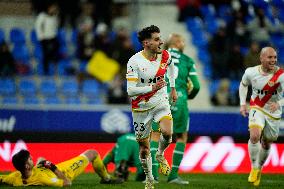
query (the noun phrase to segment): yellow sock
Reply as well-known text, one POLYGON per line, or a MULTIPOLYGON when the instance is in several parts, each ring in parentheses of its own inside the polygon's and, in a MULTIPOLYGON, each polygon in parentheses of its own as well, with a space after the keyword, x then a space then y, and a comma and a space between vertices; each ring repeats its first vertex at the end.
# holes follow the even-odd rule
POLYGON ((92 163, 92 165, 96 173, 102 178, 106 180, 110 179, 110 176, 107 171, 105 166, 104 165, 102 160, 101 159, 100 155, 98 153, 98 155, 94 160, 92 163))

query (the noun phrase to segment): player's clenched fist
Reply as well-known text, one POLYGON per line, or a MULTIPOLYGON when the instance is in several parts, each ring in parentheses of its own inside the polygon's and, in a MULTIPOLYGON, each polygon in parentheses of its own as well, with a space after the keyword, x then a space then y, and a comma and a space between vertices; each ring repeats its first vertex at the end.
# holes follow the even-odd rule
POLYGON ((49 169, 54 172, 57 168, 52 162, 46 160, 42 160, 44 161, 41 161, 37 164, 39 168, 40 167, 44 167, 48 169, 49 169))
POLYGON ((240 108, 240 112, 243 117, 246 117, 248 115, 248 111, 246 105, 241 105, 240 108))
POLYGON ((157 80, 159 81, 153 85, 152 86, 152 91, 156 91, 162 88, 167 85, 166 81, 163 79, 159 79, 161 80, 157 80))

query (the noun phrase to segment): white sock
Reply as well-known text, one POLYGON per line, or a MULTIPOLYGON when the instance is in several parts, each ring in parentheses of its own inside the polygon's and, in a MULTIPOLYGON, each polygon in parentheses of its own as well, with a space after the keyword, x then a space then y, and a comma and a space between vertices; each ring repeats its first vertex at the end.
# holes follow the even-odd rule
POLYGON ((250 139, 248 142, 248 146, 249 154, 251 162, 253 168, 259 168, 258 158, 259 156, 260 146, 260 142, 258 142, 255 144, 251 143, 250 139))
POLYGON ((259 153, 259 168, 263 168, 262 167, 264 164, 266 160, 269 155, 270 151, 270 147, 269 149, 265 149, 262 147, 261 146, 259 153))
POLYGON ((161 133, 160 137, 159 144, 157 152, 159 155, 163 155, 165 150, 169 145, 171 142, 171 138, 168 140, 167 141, 161 133))
POLYGON ((143 159, 140 157, 141 164, 146 176, 146 179, 150 180, 154 180, 154 178, 152 172, 152 160, 151 155, 150 153, 146 159, 143 159))

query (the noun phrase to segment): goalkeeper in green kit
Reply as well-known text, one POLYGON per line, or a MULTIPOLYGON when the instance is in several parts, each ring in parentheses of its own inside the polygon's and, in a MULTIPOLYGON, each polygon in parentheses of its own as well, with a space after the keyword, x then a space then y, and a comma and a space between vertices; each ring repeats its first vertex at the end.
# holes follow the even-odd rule
MULTIPOLYGON (((186 143, 188 138, 189 122, 189 113, 187 100, 192 99, 199 93, 200 85, 197 74, 194 61, 189 57, 183 53, 185 45, 185 40, 181 35, 177 34, 171 34, 168 41, 167 46, 172 58, 172 62, 175 66, 175 80, 178 99, 176 103, 171 105, 171 111, 173 118, 173 132, 176 136, 176 145, 174 150, 172 164, 172 168, 170 174, 168 178, 168 183, 183 184, 188 184, 188 181, 181 179, 178 175, 178 170, 183 157, 184 152, 186 143)), ((151 137, 151 142, 150 146, 152 159, 152 165, 153 175, 156 181, 158 179, 158 163, 155 157, 157 151, 159 138, 160 138, 159 127, 158 123, 153 122, 152 126, 153 130, 151 137)), ((168 86, 168 93, 170 92, 170 88, 168 86)))
POLYGON ((115 176, 124 179, 124 181, 128 181, 129 172, 128 168, 131 167, 136 167, 137 171, 136 177, 135 180, 138 181, 144 181, 146 177, 142 168, 139 157, 139 146, 135 136, 133 133, 128 133, 123 135, 118 138, 116 144, 105 156, 103 160, 103 162, 106 167, 110 162, 115 163, 115 176))

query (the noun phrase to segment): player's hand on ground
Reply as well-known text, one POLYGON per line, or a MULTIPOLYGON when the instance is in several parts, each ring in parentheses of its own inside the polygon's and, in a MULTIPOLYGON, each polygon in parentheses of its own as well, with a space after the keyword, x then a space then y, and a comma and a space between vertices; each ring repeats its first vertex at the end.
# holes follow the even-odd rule
POLYGON ((248 113, 248 110, 246 105, 241 105, 240 108, 240 112, 243 117, 247 117, 248 113))
POLYGON ((157 81, 158 82, 153 85, 152 86, 152 91, 156 91, 162 88, 167 85, 166 81, 163 79, 161 79, 157 81))
POLYGON ((271 113, 275 112, 278 108, 279 110, 279 106, 281 106, 276 102, 270 102, 268 103, 269 107, 271 113))

